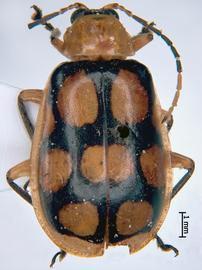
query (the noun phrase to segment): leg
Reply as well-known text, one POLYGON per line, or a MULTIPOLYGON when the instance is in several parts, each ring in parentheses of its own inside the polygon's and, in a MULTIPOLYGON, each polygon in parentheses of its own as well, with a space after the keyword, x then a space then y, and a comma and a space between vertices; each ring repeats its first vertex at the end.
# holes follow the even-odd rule
POLYGON ((7 173, 7 179, 8 183, 15 192, 17 193, 24 199, 29 203, 32 204, 32 202, 31 197, 27 191, 19 186, 15 183, 14 182, 15 179, 25 176, 29 176, 30 174, 30 161, 28 160, 25 161, 17 165, 10 169, 7 173))
POLYGON ((187 182, 190 178, 193 173, 195 165, 193 160, 185 156, 181 155, 177 153, 172 152, 171 154, 171 158, 172 168, 182 168, 187 170, 186 174, 184 175, 174 187, 172 193, 172 198, 176 195, 187 182))
POLYGON ((167 111, 162 109, 162 123, 165 123, 169 133, 170 129, 171 131, 172 126, 174 121, 173 122, 173 118, 172 114, 168 116, 170 117, 166 118, 166 116, 168 112, 167 111))
MULTIPOLYGON (((46 22, 44 25, 47 30, 51 32, 51 36, 50 37, 51 43, 60 53, 65 55, 65 53, 64 42, 58 38, 61 34, 59 30, 60 29, 54 28, 52 24, 46 22)), ((38 6, 34 5, 32 7, 35 11, 33 15, 32 14, 32 18, 34 21, 42 19, 42 11, 38 6)))
POLYGON ((62 261, 65 256, 66 256, 66 252, 65 252, 62 250, 61 250, 55 254, 51 261, 50 267, 53 267, 54 263, 55 265, 56 259, 59 255, 59 261, 62 261))
POLYGON ((23 186, 24 191, 28 192, 27 191, 28 187, 30 183, 30 180, 27 180, 25 184, 23 186))
MULTIPOLYGON (((23 188, 22 188, 15 183, 14 180, 20 177, 27 176, 29 176, 30 172, 30 161, 28 160, 17 165, 11 169, 7 172, 7 179, 8 183, 15 192, 16 192, 29 203, 31 204, 32 202, 31 197, 27 191, 27 188, 29 184, 29 181, 26 182, 23 188)), ((40 104, 41 100, 42 100, 43 94, 42 90, 37 90, 33 89, 35 90, 24 90, 19 94, 18 99, 18 104, 20 112, 21 115, 26 128, 30 137, 32 138, 34 132, 34 128, 28 116, 28 114, 24 104, 24 102, 30 101, 35 103, 40 104)))
POLYGON ((64 42, 60 39, 57 37, 52 36, 51 39, 51 44, 63 55, 69 58, 70 57, 65 50, 64 42))
POLYGON ((159 247, 164 251, 169 251, 173 250, 175 253, 175 257, 179 255, 179 253, 178 249, 177 249, 173 246, 168 244, 164 244, 164 243, 161 238, 157 235, 156 235, 155 239, 156 237, 158 247, 159 247))
POLYGON ((42 90, 38 90, 32 89, 34 90, 24 90, 19 94, 18 99, 18 105, 21 116, 27 131, 31 139, 32 137, 34 132, 34 128, 30 120, 24 103, 27 102, 33 102, 39 104, 40 104, 41 101, 43 96, 43 92, 42 90))
MULTIPOLYGON (((172 167, 175 168, 180 168, 187 169, 187 172, 179 181, 174 187, 172 193, 172 198, 177 194, 190 178, 194 170, 194 161, 189 158, 179 154, 172 152, 171 155, 171 159, 172 167)), ((161 238, 157 235, 156 236, 157 244, 162 250, 167 251, 173 250, 174 251, 176 255, 175 255, 176 257, 179 253, 177 249, 171 245, 165 244, 164 243, 161 238)))
POLYGON ((132 41, 134 53, 139 50, 153 40, 153 36, 151 32, 145 32, 147 33, 142 32, 137 35, 133 37, 132 36, 132 41))

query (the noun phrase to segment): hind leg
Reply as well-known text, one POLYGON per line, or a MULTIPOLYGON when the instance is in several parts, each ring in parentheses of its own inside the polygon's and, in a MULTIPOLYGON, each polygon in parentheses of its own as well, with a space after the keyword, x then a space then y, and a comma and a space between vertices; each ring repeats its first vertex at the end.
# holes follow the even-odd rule
POLYGON ((66 255, 66 254, 67 253, 62 250, 61 250, 55 254, 52 259, 50 265, 50 267, 53 267, 55 263, 58 256, 59 256, 59 261, 62 261, 66 255))
POLYGON ((29 90, 25 90, 21 91, 18 97, 18 105, 21 116, 26 129, 28 133, 30 138, 32 138, 34 132, 34 128, 28 115, 28 112, 25 106, 25 102, 32 102, 38 104, 40 104, 43 96, 43 92, 42 90, 30 89, 29 90))
MULTIPOLYGON (((178 182, 174 187, 172 193, 172 198, 180 191, 190 178, 193 173, 195 165, 193 160, 187 157, 177 153, 173 152, 171 154, 171 158, 172 168, 182 168, 187 170, 187 171, 184 175, 178 182)), ((157 235, 156 234, 157 245, 164 251, 168 251, 173 250, 177 256, 179 253, 177 249, 171 245, 165 244, 164 243, 161 238, 157 235)))
POLYGON ((156 235, 155 239, 156 237, 158 247, 159 247, 164 251, 174 251, 175 253, 175 257, 179 255, 179 253, 178 249, 171 245, 167 244, 165 244, 161 238, 157 235, 156 235))

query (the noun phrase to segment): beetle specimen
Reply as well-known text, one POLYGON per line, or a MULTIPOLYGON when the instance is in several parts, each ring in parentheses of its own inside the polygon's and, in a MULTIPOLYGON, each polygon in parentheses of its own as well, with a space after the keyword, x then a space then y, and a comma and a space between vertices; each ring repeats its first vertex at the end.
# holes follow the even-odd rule
POLYGON ((32 17, 33 21, 28 28, 41 24, 51 32, 51 43, 58 51, 71 60, 71 62, 65 62, 56 67, 43 90, 23 90, 18 96, 18 104, 25 126, 32 141, 32 148, 30 158, 12 168, 7 174, 8 184, 29 203, 33 205, 38 221, 48 236, 62 250, 53 257, 51 265, 55 262, 57 255, 61 259, 68 253, 85 257, 102 256, 107 246, 124 245, 129 247, 130 253, 134 253, 149 243, 152 239, 156 239, 159 247, 164 251, 172 250, 178 255, 178 250, 171 245, 165 244, 157 234, 166 216, 171 200, 185 184, 193 173, 194 163, 191 159, 171 151, 168 134, 173 122, 172 112, 178 100, 182 82, 182 71, 180 57, 171 40, 155 27, 153 23, 148 23, 119 4, 109 4, 100 9, 90 9, 79 2, 43 17, 40 9, 34 4, 35 13, 32 17), (151 75, 146 66, 134 60, 125 60, 153 40, 153 32, 162 38, 170 48, 175 58, 178 72, 176 93, 172 104, 168 111, 163 110, 155 94, 151 75), (66 30, 63 42, 59 37, 59 31, 50 24, 49 20, 73 8, 77 9, 71 16, 71 26, 66 30), (143 26, 142 31, 134 37, 130 36, 121 23, 116 8, 124 12, 143 26), (27 100, 40 105, 36 124, 34 128, 25 107, 27 100), (172 168, 183 168, 188 171, 173 188, 172 184, 172 168), (22 189, 14 180, 26 175, 30 179, 22 189), (30 185, 31 193, 26 189, 30 185))

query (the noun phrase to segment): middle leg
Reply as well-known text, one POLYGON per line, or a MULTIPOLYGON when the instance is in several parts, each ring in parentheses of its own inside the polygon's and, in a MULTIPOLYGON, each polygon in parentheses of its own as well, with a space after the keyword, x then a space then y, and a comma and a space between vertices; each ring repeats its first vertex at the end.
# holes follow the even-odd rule
POLYGON ((12 168, 7 172, 7 179, 8 183, 13 190, 25 200, 30 204, 32 204, 32 200, 30 195, 27 190, 22 188, 14 182, 18 178, 26 176, 29 177, 30 173, 30 160, 26 160, 18 164, 12 168))
POLYGON ((170 131, 173 125, 173 121, 174 122, 172 114, 167 118, 166 117, 166 116, 168 112, 165 110, 161 109, 161 122, 166 125, 168 132, 170 131))

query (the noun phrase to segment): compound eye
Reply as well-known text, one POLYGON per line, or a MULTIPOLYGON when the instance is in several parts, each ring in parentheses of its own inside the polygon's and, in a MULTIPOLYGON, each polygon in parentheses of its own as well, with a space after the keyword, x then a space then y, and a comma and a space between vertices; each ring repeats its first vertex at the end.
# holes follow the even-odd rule
POLYGON ((114 16, 118 19, 119 19, 119 15, 118 14, 115 10, 111 9, 78 9, 72 13, 71 18, 71 23, 75 23, 73 22, 78 19, 80 17, 86 15, 110 15, 114 16))
POLYGON ((118 19, 119 19, 119 15, 118 14, 115 10, 111 9, 103 9, 103 13, 101 14, 108 15, 112 15, 116 17, 118 19))
POLYGON ((70 19, 71 23, 75 23, 73 22, 80 17, 85 15, 86 13, 86 9, 77 9, 77 10, 73 12, 70 19))

